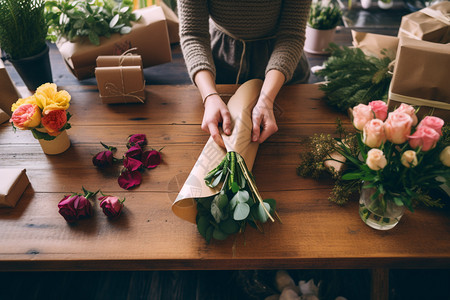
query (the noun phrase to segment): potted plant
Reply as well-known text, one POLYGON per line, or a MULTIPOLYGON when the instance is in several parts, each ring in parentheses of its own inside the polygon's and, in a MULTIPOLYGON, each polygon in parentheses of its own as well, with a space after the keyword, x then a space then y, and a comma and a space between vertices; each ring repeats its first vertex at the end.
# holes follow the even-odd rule
POLYGON ((329 43, 333 41, 335 31, 337 26, 341 20, 342 14, 341 9, 330 2, 328 5, 324 5, 319 1, 311 4, 310 13, 306 29, 306 38, 304 48, 305 51, 313 54, 325 54, 329 53, 325 49, 327 48, 329 43))
POLYGON ((52 82, 52 76, 49 57, 49 49, 46 40, 48 27, 46 21, 44 11, 45 0, 0 0, 0 46, 23 80, 28 89, 33 91, 42 84, 48 82, 52 82))
POLYGON ((378 0, 377 3, 379 8, 387 10, 388 9, 392 8, 393 4, 393 0, 378 0))

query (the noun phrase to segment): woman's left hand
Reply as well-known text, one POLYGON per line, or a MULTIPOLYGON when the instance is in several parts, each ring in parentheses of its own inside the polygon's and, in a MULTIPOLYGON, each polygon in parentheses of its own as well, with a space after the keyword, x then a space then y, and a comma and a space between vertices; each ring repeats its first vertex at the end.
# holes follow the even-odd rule
POLYGON ((260 98, 257 103, 253 109, 252 114, 252 121, 253 125, 252 134, 252 141, 262 143, 269 137, 273 134, 278 131, 278 127, 276 121, 273 111, 273 101, 265 101, 264 98, 260 98))

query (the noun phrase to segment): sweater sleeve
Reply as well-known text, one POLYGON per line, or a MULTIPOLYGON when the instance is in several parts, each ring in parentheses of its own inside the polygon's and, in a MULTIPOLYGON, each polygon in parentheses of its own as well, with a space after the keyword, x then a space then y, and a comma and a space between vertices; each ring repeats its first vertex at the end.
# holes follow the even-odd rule
POLYGON ((184 58, 190 78, 194 83, 194 77, 197 72, 201 70, 210 70, 215 77, 216 71, 212 55, 210 43, 209 24, 209 16, 207 0, 178 0, 178 12, 180 20, 180 43, 184 58))
POLYGON ((268 63, 266 69, 266 73, 271 70, 275 69, 283 73, 286 78, 286 82, 291 79, 302 55, 305 37, 305 29, 310 7, 310 0, 285 0, 283 3, 274 49, 268 63))

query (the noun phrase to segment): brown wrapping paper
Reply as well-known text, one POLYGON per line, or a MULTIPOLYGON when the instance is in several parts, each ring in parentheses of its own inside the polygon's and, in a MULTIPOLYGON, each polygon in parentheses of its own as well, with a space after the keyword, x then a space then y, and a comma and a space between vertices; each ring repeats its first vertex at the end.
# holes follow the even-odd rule
POLYGON ((116 103, 143 103, 145 99, 145 85, 141 66, 118 66, 116 67, 104 67, 96 68, 95 72, 99 91, 102 102, 107 104, 116 103))
POLYGON ((140 66, 142 69, 142 59, 140 55, 111 55, 109 56, 101 56, 97 57, 96 62, 97 69, 99 67, 104 67, 125 66, 140 66))
POLYGON ((399 39, 396 37, 384 35, 370 33, 364 32, 359 32, 352 30, 353 46, 359 48, 367 55, 374 56, 380 58, 384 56, 381 53, 382 50, 386 50, 386 54, 390 57, 394 58, 397 50, 399 39))
POLYGON ((0 207, 14 207, 29 184, 29 181, 25 169, 0 169, 0 207))
POLYGON ((11 112, 11 108, 12 104, 16 102, 20 98, 21 98, 20 94, 16 88, 9 75, 2 61, 0 59, 0 109, 5 113, 10 116, 11 112))
POLYGON ((142 56, 143 67, 147 67, 164 63, 171 61, 171 52, 165 16, 161 7, 153 6, 141 9, 135 11, 142 15, 140 21, 134 24, 130 33, 125 35, 114 34, 109 38, 101 37, 99 46, 92 45, 87 38, 80 38, 77 42, 72 42, 62 39, 57 42, 57 45, 61 54, 72 73, 79 79, 93 77, 96 64, 97 57, 103 55, 119 55, 132 48, 137 48, 136 53, 142 56))
POLYGON ((168 7, 165 3, 161 1, 160 5, 163 10, 164 14, 166 18, 169 37, 170 42, 171 44, 180 42, 179 31, 179 21, 178 17, 172 9, 168 7))
POLYGON ((415 106, 421 106, 418 115, 422 116, 430 114, 443 118, 445 122, 450 122, 450 86, 449 82, 450 74, 450 44, 440 44, 406 38, 401 38, 397 52, 396 65, 390 87, 388 104, 391 110, 402 102, 415 106))
POLYGON ((444 1, 410 14, 403 16, 399 30, 398 36, 418 39, 438 43, 450 43, 450 1, 444 1))
POLYGON ((262 85, 262 81, 258 79, 248 81, 239 87, 228 103, 228 108, 230 112, 233 124, 233 129, 230 136, 222 135, 227 150, 223 149, 214 142, 212 138, 209 138, 198 159, 172 206, 173 212, 179 217, 190 222, 195 223, 197 211, 195 198, 209 197, 216 194, 220 191, 221 185, 213 189, 207 187, 203 179, 208 172, 213 169, 222 161, 225 156, 227 151, 234 151, 239 153, 244 159, 249 170, 251 170, 254 162, 259 144, 251 141, 252 122, 251 117, 252 110, 259 96, 262 85))
POLYGON ((6 122, 10 119, 10 116, 7 114, 0 108, 0 124, 2 124, 6 122))

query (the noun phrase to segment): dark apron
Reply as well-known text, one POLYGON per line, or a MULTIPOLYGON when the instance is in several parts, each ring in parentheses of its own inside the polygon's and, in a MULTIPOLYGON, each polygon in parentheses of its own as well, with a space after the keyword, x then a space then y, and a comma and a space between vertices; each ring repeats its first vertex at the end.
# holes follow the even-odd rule
MULTIPOLYGON (((228 32, 217 25, 210 19, 210 29, 212 53, 216 69, 216 84, 228 84, 243 83, 251 79, 257 78, 264 80, 265 76, 265 71, 275 44, 275 37, 270 37, 251 40, 245 40, 234 37, 228 32)), ((304 53, 303 53, 291 80, 285 84, 303 83, 307 83, 310 75, 310 70, 308 62, 304 53)))

